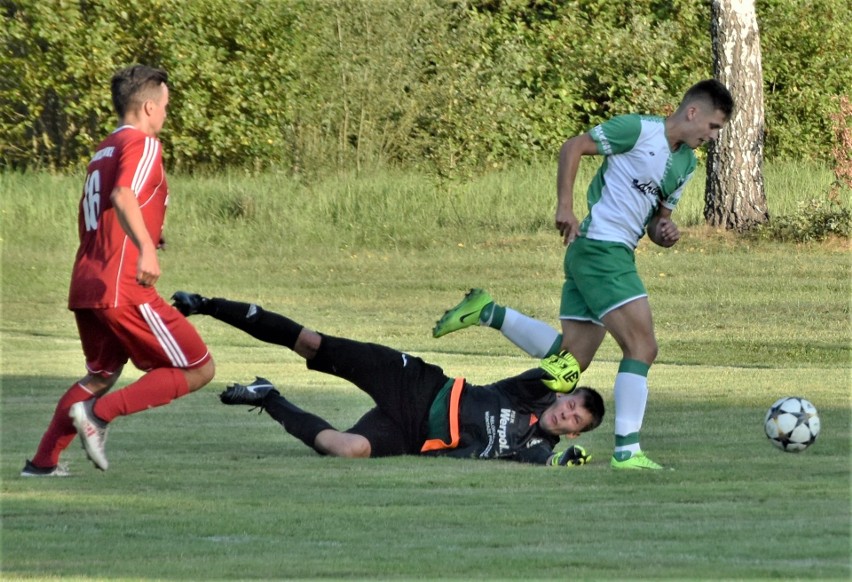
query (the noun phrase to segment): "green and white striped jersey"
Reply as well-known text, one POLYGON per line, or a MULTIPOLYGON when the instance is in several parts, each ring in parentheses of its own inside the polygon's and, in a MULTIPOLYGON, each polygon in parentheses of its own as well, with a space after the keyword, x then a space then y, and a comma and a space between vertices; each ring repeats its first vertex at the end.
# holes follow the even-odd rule
POLYGON ((645 232, 645 227, 660 205, 673 210, 679 201, 685 185, 693 175, 697 161, 692 149, 683 144, 675 151, 671 152, 665 131, 665 121, 663 117, 632 114, 615 117, 593 128, 589 133, 597 145, 598 152, 605 157, 587 191, 588 214, 581 225, 581 235, 591 239, 622 243, 634 249, 645 232))

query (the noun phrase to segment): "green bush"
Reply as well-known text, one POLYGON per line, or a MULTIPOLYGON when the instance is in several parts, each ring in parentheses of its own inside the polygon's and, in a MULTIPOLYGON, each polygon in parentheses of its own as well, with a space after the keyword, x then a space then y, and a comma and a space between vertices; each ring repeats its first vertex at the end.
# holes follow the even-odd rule
MULTIPOLYGON (((0 160, 2 167, 65 169, 79 167, 114 122, 108 91, 109 78, 116 69, 138 61, 168 69, 173 87, 170 118, 163 138, 172 168, 189 171, 236 166, 250 171, 279 167, 295 177, 313 180, 330 171, 375 169, 387 165, 425 170, 440 177, 454 177, 514 163, 552 160, 563 140, 612 115, 630 112, 666 112, 691 82, 712 75, 708 3, 689 0, 614 2, 595 0, 341 0, 337 1, 289 0, 86 0, 3 0, 0 67, 0 160)), ((852 12, 847 0, 758 0, 766 96, 766 158, 831 160, 831 113, 838 107, 831 97, 847 93, 852 83, 852 48, 848 27, 852 12)))
POLYGON ((832 138, 833 132, 831 115, 838 110, 837 96, 849 95, 852 88, 852 4, 845 0, 757 0, 757 9, 761 38, 763 62, 767 157, 793 160, 808 158, 831 162, 832 138))
POLYGON ((751 233, 754 237, 765 240, 773 240, 781 242, 814 242, 823 241, 832 236, 848 239, 852 233, 852 210, 836 202, 817 199, 800 202, 796 213, 773 218, 768 222, 756 227, 751 233))

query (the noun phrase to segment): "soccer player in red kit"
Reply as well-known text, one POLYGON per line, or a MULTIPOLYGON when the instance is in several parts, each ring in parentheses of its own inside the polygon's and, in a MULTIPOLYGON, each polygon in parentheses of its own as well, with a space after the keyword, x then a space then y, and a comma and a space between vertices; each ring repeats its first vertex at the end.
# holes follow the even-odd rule
POLYGON ((159 296, 154 286, 161 273, 157 254, 169 194, 162 159, 162 147, 157 137, 165 122, 169 96, 167 72, 139 64, 116 72, 111 83, 113 104, 119 119, 118 128, 98 146, 88 166, 78 217, 80 243, 70 283, 69 307, 74 313, 86 361, 87 374, 63 394, 33 459, 27 461, 21 476, 65 476, 68 471, 58 463, 60 454, 79 433, 89 459, 101 470, 109 468, 104 449, 107 425, 116 418, 166 404, 206 385, 214 377, 215 365, 204 342, 188 320, 159 296), (147 374, 120 390, 109 393, 128 360, 147 374))

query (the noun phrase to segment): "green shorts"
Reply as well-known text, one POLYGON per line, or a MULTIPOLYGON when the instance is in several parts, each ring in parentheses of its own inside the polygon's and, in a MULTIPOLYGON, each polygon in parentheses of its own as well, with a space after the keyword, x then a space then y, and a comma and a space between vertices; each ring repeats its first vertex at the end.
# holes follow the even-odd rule
POLYGON ((634 300, 648 295, 636 269, 634 251, 627 246, 620 243, 592 240, 579 236, 567 249, 564 260, 565 282, 563 286, 560 310, 560 319, 589 321, 600 324, 602 319, 608 312, 634 300))

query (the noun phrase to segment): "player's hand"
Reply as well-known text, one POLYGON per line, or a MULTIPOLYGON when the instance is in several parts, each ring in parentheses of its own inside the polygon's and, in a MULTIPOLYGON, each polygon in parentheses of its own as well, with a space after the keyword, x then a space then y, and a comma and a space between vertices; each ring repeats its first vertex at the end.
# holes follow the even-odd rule
POLYGON ((555 454, 550 458, 549 463, 552 466, 565 466, 570 467, 583 465, 591 461, 592 457, 583 447, 577 445, 573 445, 561 453, 555 454))
POLYGON ((676 224, 668 218, 658 218, 653 225, 653 233, 649 233, 649 237, 658 245, 667 248, 671 247, 679 241, 681 234, 676 224))
POLYGON ((556 211, 555 224, 557 229, 563 237, 563 244, 566 246, 573 242, 579 233, 579 222, 572 210, 570 208, 564 209, 560 207, 556 211))
POLYGON ((556 392, 565 393, 569 393, 575 389, 580 377, 580 365, 571 353, 567 350, 563 350, 557 354, 552 355, 546 358, 541 361, 540 367, 544 372, 542 381, 547 387, 556 392))
POLYGON ((137 283, 145 287, 150 287, 155 285, 161 274, 159 263, 155 247, 151 247, 150 250, 144 249, 140 252, 137 264, 137 270, 136 277, 137 283))

